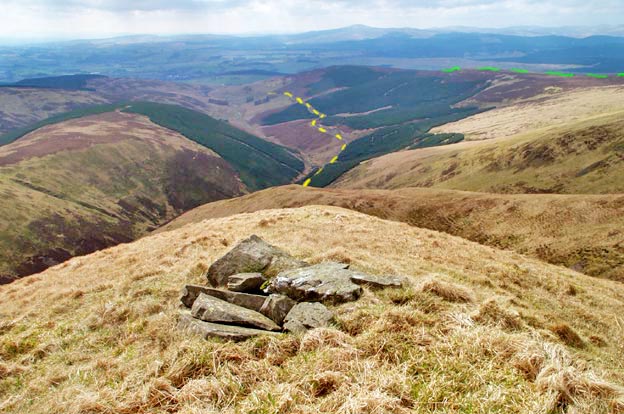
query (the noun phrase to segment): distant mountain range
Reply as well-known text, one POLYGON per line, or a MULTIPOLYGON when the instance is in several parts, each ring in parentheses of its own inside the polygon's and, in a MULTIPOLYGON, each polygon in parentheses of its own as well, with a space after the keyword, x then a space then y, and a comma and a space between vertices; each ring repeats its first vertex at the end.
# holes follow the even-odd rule
POLYGON ((356 25, 338 29, 302 33, 247 36, 231 36, 207 34, 170 36, 136 35, 105 39, 83 40, 15 46, 0 46, 0 83, 14 82, 21 79, 72 74, 100 74, 117 77, 199 82, 205 84, 239 84, 270 77, 277 73, 293 73, 336 65, 364 65, 387 66, 408 69, 439 69, 450 66, 476 67, 487 65, 518 67, 535 71, 558 70, 611 73, 624 72, 624 26, 544 28, 538 27, 517 27, 498 29, 459 27, 421 30, 410 28, 378 28, 356 25))

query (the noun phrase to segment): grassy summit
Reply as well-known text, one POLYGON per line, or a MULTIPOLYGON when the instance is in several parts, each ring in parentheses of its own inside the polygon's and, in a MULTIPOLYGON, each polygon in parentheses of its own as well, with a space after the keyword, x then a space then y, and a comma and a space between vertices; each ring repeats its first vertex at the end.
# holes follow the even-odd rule
POLYGON ((368 412, 559 412, 603 413, 624 408, 618 384, 624 381, 621 314, 624 310, 624 289, 620 283, 592 278, 507 251, 496 250, 454 237, 333 207, 306 207, 298 209, 272 210, 200 222, 66 262, 43 273, 0 288, 3 319, 0 334, 0 397, 4 411, 15 413, 82 412, 150 413, 245 412, 316 412, 339 413, 368 412), (288 335, 233 344, 187 337, 174 329, 178 308, 178 291, 184 283, 204 283, 206 267, 240 240, 254 233, 300 258, 314 263, 326 260, 348 261, 351 266, 374 274, 405 274, 413 284, 409 289, 367 292, 360 301, 335 307, 338 325, 299 336, 288 335))

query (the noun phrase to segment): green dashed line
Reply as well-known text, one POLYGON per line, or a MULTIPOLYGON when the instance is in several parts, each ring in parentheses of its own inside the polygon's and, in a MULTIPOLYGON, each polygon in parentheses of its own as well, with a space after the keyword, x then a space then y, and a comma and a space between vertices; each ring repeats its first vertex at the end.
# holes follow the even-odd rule
POLYGON ((447 73, 452 73, 458 71, 462 70, 461 69, 459 66, 455 66, 451 68, 442 69, 442 72, 447 73))
POLYGON ((573 77, 576 76, 572 73, 568 73, 557 71, 547 71, 546 74, 551 76, 568 77, 573 77))
POLYGON ((620 77, 624 77, 624 72, 622 73, 618 73, 617 76, 620 77))
POLYGON ((519 68, 513 68, 509 71, 521 74, 528 74, 529 72, 528 70, 519 68))
POLYGON ((498 72, 502 69, 495 67, 490 66, 487 66, 483 67, 477 68, 477 70, 482 71, 498 72))
POLYGON ((608 75, 602 74, 587 73, 586 76, 599 79, 604 79, 608 78, 608 75))

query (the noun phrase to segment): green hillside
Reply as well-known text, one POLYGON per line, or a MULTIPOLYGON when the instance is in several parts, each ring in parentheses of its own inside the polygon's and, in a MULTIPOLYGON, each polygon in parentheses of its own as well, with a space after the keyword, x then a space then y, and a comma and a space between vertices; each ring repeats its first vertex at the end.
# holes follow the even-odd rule
MULTIPOLYGON (((483 90, 486 84, 483 80, 467 80, 421 73, 413 71, 404 71, 388 73, 371 71, 375 78, 365 82, 349 84, 343 82, 336 85, 347 88, 326 95, 311 99, 309 103, 330 116, 323 122, 328 125, 345 125, 355 129, 363 129, 390 126, 406 122, 439 116, 454 112, 453 105, 483 90), (352 114, 348 116, 336 116, 339 114, 352 114)), ((293 104, 282 111, 266 116, 263 121, 266 126, 294 120, 314 117, 301 105, 293 104)), ((361 68, 340 68, 353 71, 356 79, 362 77, 361 68)), ((312 85, 310 89, 315 90, 315 85, 325 83, 325 76, 322 80, 312 85)), ((330 79, 334 78, 334 73, 330 71, 330 79)))
POLYGON ((266 141, 231 126, 227 123, 198 112, 177 106, 145 102, 130 104, 124 111, 148 116, 152 122, 178 132, 190 139, 213 150, 234 167, 247 187, 252 190, 259 189, 291 182, 304 168, 304 163, 283 147, 266 141))

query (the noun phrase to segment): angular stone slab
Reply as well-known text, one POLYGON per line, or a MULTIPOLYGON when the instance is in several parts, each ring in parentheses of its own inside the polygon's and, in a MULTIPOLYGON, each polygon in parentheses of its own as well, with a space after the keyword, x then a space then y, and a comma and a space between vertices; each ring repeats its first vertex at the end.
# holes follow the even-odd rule
POLYGON ((334 319, 334 314, 326 307, 320 303, 303 302, 294 306, 288 314, 285 319, 284 329, 289 332, 296 333, 302 333, 310 329, 329 326, 334 319))
POLYGON ((242 307, 258 312, 264 303, 266 296, 234 292, 196 285, 186 285, 182 290, 180 300, 186 307, 191 308, 199 295, 203 293, 242 307))
POLYGON ((399 288, 404 285, 405 279, 397 276, 386 276, 388 275, 376 276, 362 273, 358 273, 351 276, 351 281, 359 285, 367 286, 374 289, 393 288, 399 288))
POLYGON ((228 276, 227 287, 230 291, 247 293, 252 292, 256 292, 260 290, 260 287, 268 280, 260 273, 241 273, 228 276))
POLYGON ((272 331, 278 331, 282 329, 275 322, 258 312, 239 306, 233 304, 201 292, 193 305, 191 311, 192 316, 207 322, 224 323, 257 328, 272 331))
POLYGON ((298 301, 321 301, 335 304, 340 303, 357 300, 362 292, 362 288, 351 281, 352 277, 359 273, 350 270, 338 267, 333 263, 322 263, 317 265, 280 272, 271 282, 267 289, 268 293, 280 293, 298 301))
POLYGON ((219 324, 202 321, 195 318, 188 312, 183 312, 180 316, 177 324, 177 328, 183 331, 199 335, 205 339, 214 338, 220 338, 235 341, 242 341, 260 335, 277 335, 278 333, 262 330, 236 326, 219 324))
POLYGON ((242 241, 230 251, 211 265, 207 274, 208 281, 211 286, 225 286, 228 281, 228 276, 240 273, 262 273, 267 276, 271 277, 284 270, 307 266, 307 263, 296 259, 282 250, 265 242, 256 235, 250 237, 242 241))
POLYGON ((296 304, 295 301, 286 296, 277 294, 271 294, 266 299, 260 310, 260 313, 269 318, 279 325, 282 324, 286 316, 296 304))

